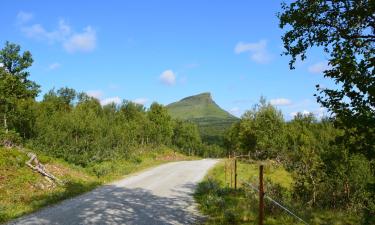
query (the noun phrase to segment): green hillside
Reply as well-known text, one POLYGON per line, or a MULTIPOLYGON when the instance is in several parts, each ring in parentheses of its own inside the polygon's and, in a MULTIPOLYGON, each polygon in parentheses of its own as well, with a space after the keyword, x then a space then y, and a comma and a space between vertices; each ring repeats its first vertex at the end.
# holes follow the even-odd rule
POLYGON ((221 145, 223 140, 222 139, 224 133, 226 129, 230 127, 238 118, 232 115, 218 106, 214 101, 210 93, 203 93, 196 95, 187 97, 177 102, 172 103, 167 106, 168 111, 172 117, 184 120, 188 120, 198 124, 203 140, 211 144, 217 144, 221 145))

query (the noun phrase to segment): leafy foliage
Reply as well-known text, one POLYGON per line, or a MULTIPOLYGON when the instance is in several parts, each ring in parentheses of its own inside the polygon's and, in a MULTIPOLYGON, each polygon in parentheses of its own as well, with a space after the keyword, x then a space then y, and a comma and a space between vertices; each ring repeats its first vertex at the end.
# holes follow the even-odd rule
POLYGON ((250 153, 253 159, 271 159, 283 164, 293 176, 293 197, 299 205, 314 210, 321 209, 353 210, 360 213, 371 209, 372 191, 367 188, 374 183, 373 170, 370 161, 362 154, 350 154, 350 149, 337 139, 341 138, 344 131, 336 127, 334 121, 326 118, 318 120, 312 114, 306 115, 299 113, 290 122, 285 122, 280 113, 276 108, 269 104, 262 98, 259 104, 255 105, 252 110, 246 112, 238 123, 234 124, 226 135, 226 145, 233 151, 244 154, 250 153))
POLYGON ((254 159, 276 158, 283 144, 284 126, 284 121, 281 112, 276 109, 263 98, 261 98, 260 103, 254 106, 252 110, 245 112, 241 119, 241 121, 233 125, 232 129, 227 132, 226 139, 227 148, 232 148, 231 151, 235 151, 241 153, 246 154, 250 153, 254 159))
MULTIPOLYGON (((278 14, 280 21, 280 27, 287 30, 282 38, 285 49, 284 55, 291 55, 290 68, 293 69, 297 58, 306 59, 308 50, 313 47, 317 47, 325 52, 328 59, 329 66, 324 72, 324 76, 333 80, 336 84, 336 88, 322 88, 317 84, 317 100, 333 114, 335 125, 344 131, 335 139, 342 149, 335 149, 348 157, 343 160, 347 162, 357 157, 364 161, 363 156, 372 163, 372 176, 374 176, 375 144, 375 78, 374 74, 375 62, 374 58, 375 52, 374 44, 375 40, 375 19, 374 15, 375 5, 373 1, 365 0, 358 1, 352 0, 329 1, 319 0, 315 1, 303 0, 298 0, 289 4, 282 4, 282 12, 278 14)), ((374 209, 375 189, 374 181, 367 183, 367 190, 371 193, 370 200, 366 204, 369 218, 375 218, 374 209)))

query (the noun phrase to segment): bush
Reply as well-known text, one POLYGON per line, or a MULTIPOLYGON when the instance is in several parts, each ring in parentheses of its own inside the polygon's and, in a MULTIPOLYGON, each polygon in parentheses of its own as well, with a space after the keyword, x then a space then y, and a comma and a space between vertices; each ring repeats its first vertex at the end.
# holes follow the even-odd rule
POLYGON ((98 177, 98 178, 106 175, 114 171, 115 169, 115 168, 111 162, 101 162, 103 163, 95 164, 90 168, 90 169, 92 173, 98 177))
POLYGON ((224 220, 225 224, 236 224, 237 222, 236 218, 239 216, 237 215, 234 209, 226 209, 224 212, 224 220))
POLYGON ((9 147, 13 147, 18 146, 22 144, 22 139, 18 133, 12 130, 5 132, 4 130, 0 130, 0 146, 9 147))

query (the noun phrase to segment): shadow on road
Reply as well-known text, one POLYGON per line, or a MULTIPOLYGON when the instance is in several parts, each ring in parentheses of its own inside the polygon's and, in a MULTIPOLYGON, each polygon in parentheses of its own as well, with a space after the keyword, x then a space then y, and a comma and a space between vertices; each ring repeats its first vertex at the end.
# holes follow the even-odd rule
POLYGON ((195 186, 191 183, 187 183, 173 191, 173 197, 164 197, 155 195, 148 190, 140 188, 134 188, 118 187, 114 185, 107 185, 88 193, 73 199, 68 200, 58 205, 48 208, 36 213, 17 220, 10 224, 138 224, 150 225, 157 224, 198 224, 203 218, 198 215, 194 212, 193 201, 190 195, 195 186))

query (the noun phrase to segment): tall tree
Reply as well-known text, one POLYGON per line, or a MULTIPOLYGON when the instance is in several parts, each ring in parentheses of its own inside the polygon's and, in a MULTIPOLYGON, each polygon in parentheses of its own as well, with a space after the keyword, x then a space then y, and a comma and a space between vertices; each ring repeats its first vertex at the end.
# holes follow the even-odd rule
MULTIPOLYGON (((294 70, 294 65, 298 57, 302 60, 306 59, 308 50, 316 46, 327 55, 329 65, 324 72, 324 76, 333 80, 336 84, 336 88, 322 88, 317 84, 317 101, 330 110, 335 117, 337 125, 343 129, 345 133, 337 140, 343 146, 347 147, 350 153, 355 156, 359 153, 365 156, 374 166, 375 154, 375 74, 374 70, 375 64, 375 2, 371 0, 298 0, 289 4, 282 3, 282 12, 278 14, 280 21, 280 27, 287 30, 282 38, 285 50, 284 54, 291 56, 290 68, 294 70)), ((374 182, 367 180, 367 189, 373 195, 368 197, 365 206, 366 218, 374 218, 375 207, 374 203, 375 197, 375 186, 374 182)), ((367 219, 366 223, 373 224, 374 220, 367 219)), ((374 168, 372 168, 374 176, 374 168)))
POLYGON ((20 103, 19 100, 24 100, 31 99, 35 98, 39 91, 39 86, 35 82, 28 80, 29 73, 26 69, 31 66, 33 61, 30 51, 25 51, 24 53, 20 54, 20 46, 12 43, 6 42, 4 48, 0 50, 0 113, 2 114, 3 124, 4 129, 8 132, 8 127, 11 121, 16 114, 17 106, 20 103))
POLYGON ((148 117, 152 124, 152 127, 150 127, 152 133, 152 137, 151 137, 154 143, 159 144, 163 143, 164 144, 170 144, 171 142, 172 137, 173 133, 173 128, 172 119, 167 110, 165 107, 155 102, 156 103, 152 103, 148 112, 148 117))
POLYGON ((318 102, 329 109, 337 118, 338 124, 346 128, 346 137, 342 140, 347 140, 347 145, 351 145, 351 149, 361 153, 371 159, 375 157, 375 80, 374 72, 375 60, 374 42, 375 38, 375 5, 373 0, 318 0, 314 1, 306 0, 299 0, 290 4, 282 3, 282 12, 278 14, 280 21, 280 27, 286 29, 286 33, 282 37, 285 49, 284 55, 291 55, 290 68, 293 69, 297 58, 306 59, 308 50, 313 47, 319 47, 327 54, 329 66, 324 72, 325 77, 333 79, 337 85, 334 89, 317 87, 318 92, 317 97, 318 102))

